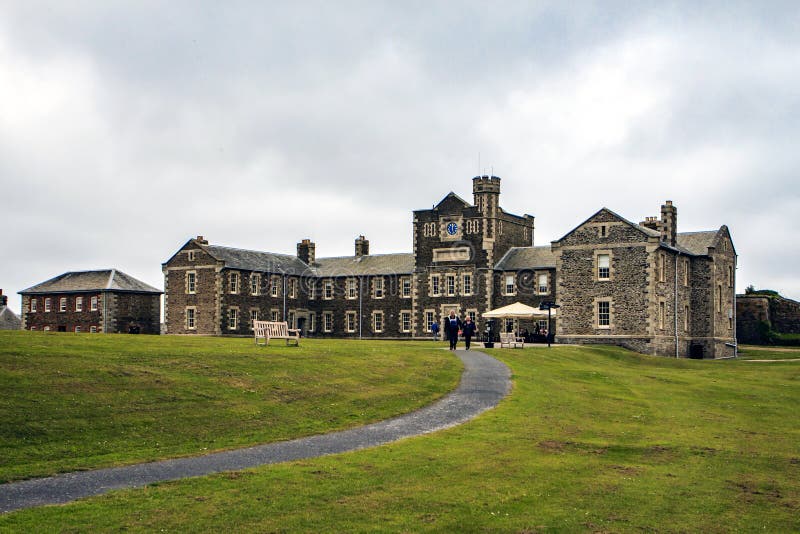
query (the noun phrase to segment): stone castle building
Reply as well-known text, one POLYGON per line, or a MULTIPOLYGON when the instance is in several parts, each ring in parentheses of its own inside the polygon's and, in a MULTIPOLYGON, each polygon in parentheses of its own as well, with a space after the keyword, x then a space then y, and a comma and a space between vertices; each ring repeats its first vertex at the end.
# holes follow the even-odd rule
MULTIPOLYGON (((602 209, 563 237, 547 246, 534 246, 534 216, 509 214, 500 207, 500 178, 493 176, 474 177, 472 204, 451 193, 432 208, 413 212, 413 251, 409 253, 370 255, 368 239, 357 237, 353 256, 317 259, 313 241, 298 242, 296 256, 210 245, 202 236, 185 243, 162 267, 165 278, 165 322, 167 334, 250 335, 253 319, 284 320, 311 336, 411 339, 429 337, 432 323, 448 315, 450 310, 474 317, 481 332, 485 325, 480 316, 488 310, 518 301, 537 307, 545 300, 561 304, 553 329, 558 341, 574 343, 613 343, 651 354, 705 357, 721 357, 732 353, 734 340, 733 309, 736 255, 726 226, 710 232, 677 233, 677 209, 668 201, 662 208, 661 219, 649 218, 640 224, 631 223, 607 209, 602 209)), ((545 328, 546 324, 508 320, 499 328, 515 330, 545 328)))

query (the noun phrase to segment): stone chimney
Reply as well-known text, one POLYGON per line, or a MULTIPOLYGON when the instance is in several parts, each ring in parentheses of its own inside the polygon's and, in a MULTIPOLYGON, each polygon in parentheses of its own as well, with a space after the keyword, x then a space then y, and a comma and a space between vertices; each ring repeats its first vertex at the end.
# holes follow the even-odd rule
POLYGON ((8 297, 4 295, 3 296, 2 289, 0 289, 0 306, 7 306, 7 301, 8 297))
POLYGON ((209 244, 207 240, 202 235, 198 235, 196 239, 197 242, 202 245, 207 245, 209 244))
POLYGON ((311 265, 315 262, 315 244, 309 239, 304 239, 297 244, 297 257, 306 264, 311 265))
POLYGON ((646 217, 644 221, 640 222, 640 226, 648 228, 656 231, 661 232, 661 224, 657 217, 646 217))
POLYGON ((661 240, 674 247, 677 242, 677 208, 673 206, 672 201, 668 200, 661 207, 661 240))
POLYGON ((358 257, 365 256, 369 255, 369 241, 361 234, 355 241, 355 256, 358 257))

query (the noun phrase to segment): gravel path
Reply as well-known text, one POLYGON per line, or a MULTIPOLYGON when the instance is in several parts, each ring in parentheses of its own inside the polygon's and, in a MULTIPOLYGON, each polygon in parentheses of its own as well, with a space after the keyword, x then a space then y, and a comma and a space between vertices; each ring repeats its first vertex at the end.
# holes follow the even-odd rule
POLYGON ((459 350, 455 353, 464 363, 465 369, 457 389, 433 404, 411 413, 369 425, 344 431, 205 455, 121 467, 70 473, 47 478, 30 480, 0 485, 0 513, 42 505, 66 503, 80 498, 102 494, 113 490, 139 487, 158 482, 198 476, 338 453, 372 447, 458 425, 496 406, 510 391, 510 372, 504 364, 480 352, 459 350))

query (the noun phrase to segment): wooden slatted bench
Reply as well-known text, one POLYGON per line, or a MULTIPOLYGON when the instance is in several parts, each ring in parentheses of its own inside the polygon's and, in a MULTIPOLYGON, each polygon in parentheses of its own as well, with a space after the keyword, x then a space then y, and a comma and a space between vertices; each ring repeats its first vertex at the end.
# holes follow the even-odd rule
POLYGON ((509 348, 524 348, 524 339, 520 337, 517 337, 514 333, 510 332, 500 333, 500 346, 502 349, 505 345, 509 348))
POLYGON ((253 325, 255 341, 256 345, 268 345, 270 339, 285 339, 287 346, 292 339, 299 347, 300 331, 297 329, 288 329, 288 322, 253 321, 253 325), (263 343, 258 342, 263 339, 263 343))

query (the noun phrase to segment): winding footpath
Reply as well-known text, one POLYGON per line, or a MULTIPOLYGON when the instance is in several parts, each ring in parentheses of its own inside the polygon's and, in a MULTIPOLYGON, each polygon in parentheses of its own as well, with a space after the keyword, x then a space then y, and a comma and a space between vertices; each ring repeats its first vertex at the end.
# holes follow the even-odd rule
POLYGON ((460 350, 455 353, 463 361, 465 368, 458 388, 438 401, 417 411, 372 424, 343 431, 194 457, 174 459, 120 467, 69 473, 47 478, 35 479, 0 485, 0 513, 44 505, 59 504, 120 489, 141 487, 153 483, 243 469, 269 464, 316 457, 373 447, 406 438, 429 433, 461 424, 496 406, 511 391, 510 370, 502 363, 481 352, 460 350))

